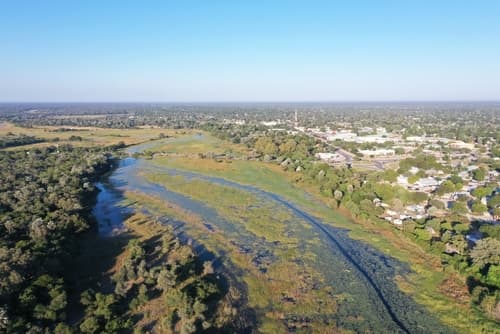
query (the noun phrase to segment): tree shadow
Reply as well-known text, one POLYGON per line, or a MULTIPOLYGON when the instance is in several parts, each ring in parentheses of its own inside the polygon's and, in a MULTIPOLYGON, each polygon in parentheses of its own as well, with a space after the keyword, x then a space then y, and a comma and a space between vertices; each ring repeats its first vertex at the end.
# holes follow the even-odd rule
POLYGON ((112 280, 113 269, 119 256, 125 249, 129 241, 134 238, 129 232, 123 232, 115 236, 107 237, 100 236, 95 225, 91 230, 82 234, 76 241, 76 246, 77 250, 73 256, 67 260, 64 266, 66 273, 66 280, 68 295, 68 321, 71 323, 77 323, 84 315, 84 307, 80 303, 80 295, 86 290, 91 288, 102 293, 112 293, 114 290, 114 284, 112 280))

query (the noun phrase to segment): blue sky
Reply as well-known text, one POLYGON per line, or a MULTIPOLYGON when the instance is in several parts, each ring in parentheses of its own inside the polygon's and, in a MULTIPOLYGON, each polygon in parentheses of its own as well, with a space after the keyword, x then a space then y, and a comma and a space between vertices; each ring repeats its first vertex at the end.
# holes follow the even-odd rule
POLYGON ((280 1, 276 0, 258 1, 180 1, 29 1, 17 0, 0 2, 0 101, 311 101, 436 100, 500 100, 500 1, 441 0, 375 1, 280 1))

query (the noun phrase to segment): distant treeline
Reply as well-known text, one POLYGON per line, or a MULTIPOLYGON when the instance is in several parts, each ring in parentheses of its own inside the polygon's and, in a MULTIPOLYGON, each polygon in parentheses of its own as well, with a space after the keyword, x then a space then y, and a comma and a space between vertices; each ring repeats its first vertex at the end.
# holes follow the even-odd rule
POLYGON ((87 104, 83 103, 65 104, 0 104, 0 120, 7 120, 24 126, 43 125, 70 126, 89 126, 119 128, 128 128, 140 126, 153 126, 175 128, 188 128, 199 127, 211 121, 232 123, 236 121, 254 125, 262 121, 280 121, 276 126, 282 128, 290 128, 294 126, 296 114, 300 126, 326 128, 336 130, 347 125, 356 131, 361 129, 383 127, 388 131, 401 133, 407 136, 431 135, 485 144, 491 139, 498 140, 498 127, 500 123, 500 103, 402 103, 235 103, 173 104, 161 103, 139 104, 87 104))
POLYGON ((0 149, 5 148, 18 146, 32 144, 42 142, 45 140, 43 139, 32 136, 22 135, 18 135, 10 134, 4 137, 0 137, 0 149))
MULTIPOLYGON (((70 117, 63 117, 40 115, 35 116, 31 115, 18 115, 10 117, 3 118, 8 121, 24 127, 44 126, 81 127, 89 127, 110 128, 127 129, 136 128, 144 126, 149 126, 165 128, 194 128, 199 122, 194 120, 184 119, 180 119, 177 117, 162 117, 147 115, 143 116, 113 115, 108 115, 100 117, 86 117, 81 115, 77 115, 70 117)), ((60 130, 63 132, 68 130, 60 130)))

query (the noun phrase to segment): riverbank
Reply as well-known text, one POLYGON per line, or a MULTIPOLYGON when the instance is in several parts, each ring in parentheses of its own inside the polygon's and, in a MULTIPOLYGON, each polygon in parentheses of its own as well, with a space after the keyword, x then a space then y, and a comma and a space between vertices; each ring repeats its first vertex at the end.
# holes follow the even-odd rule
MULTIPOLYGON (((322 250, 322 243, 314 236, 316 232, 304 226, 304 222, 300 219, 292 218, 284 219, 292 230, 285 232, 286 238, 281 232, 274 234, 282 239, 278 241, 271 235, 267 243, 271 242, 271 245, 260 242, 255 245, 255 236, 259 236, 259 231, 264 231, 267 226, 279 225, 282 220, 281 218, 275 223, 267 217, 272 217, 276 211, 274 207, 269 214, 260 215, 253 218, 248 217, 244 213, 253 211, 248 209, 248 204, 260 202, 253 199, 239 201, 238 198, 243 198, 248 197, 225 191, 216 191, 216 186, 212 181, 212 185, 207 191, 202 190, 201 194, 205 194, 212 197, 216 202, 225 203, 226 209, 220 211, 221 206, 207 198, 203 198, 203 205, 194 203, 187 198, 182 198, 177 194, 173 193, 172 190, 178 193, 183 192, 181 188, 189 183, 182 181, 181 183, 166 187, 159 187, 159 182, 149 182, 145 179, 141 179, 141 175, 150 172, 155 172, 155 166, 151 165, 152 160, 142 161, 136 166, 137 170, 125 170, 121 171, 121 179, 127 180, 128 187, 135 188, 137 193, 148 193, 149 197, 140 201, 148 206, 153 202, 151 197, 157 198, 160 204, 155 206, 161 208, 161 203, 167 203, 172 201, 180 203, 183 208, 187 206, 189 211, 194 210, 201 213, 200 217, 205 221, 203 230, 207 230, 198 239, 194 233, 195 239, 205 243, 215 235, 219 235, 220 239, 214 244, 215 254, 223 254, 224 259, 232 260, 240 255, 246 272, 255 272, 254 279, 247 279, 246 283, 250 290, 249 299, 259 296, 251 291, 268 291, 261 289, 252 289, 252 282, 269 282, 268 276, 272 277, 273 270, 280 276, 285 272, 282 268, 293 268, 292 264, 298 256, 303 256, 295 253, 288 253, 293 249, 302 250, 304 258, 298 261, 295 265, 299 265, 299 268, 310 262, 312 265, 317 266, 306 270, 305 275, 311 278, 320 274, 322 266, 314 260, 310 259, 320 258, 322 263, 328 263, 336 273, 345 264, 333 255, 327 260, 329 252, 322 250), (303 244, 298 247, 291 244, 287 248, 286 246, 294 235, 299 236, 307 241, 301 240, 303 244), (213 206, 218 213, 212 213, 205 205, 213 206), (266 262, 271 260, 268 267, 262 267, 262 261, 266 262), (243 204, 242 211, 238 214, 238 204, 243 204), (311 237, 306 236, 307 231, 313 231, 311 237), (258 224, 252 228, 252 218, 258 224), (258 264, 253 262, 254 258, 260 259, 258 264), (278 264, 284 260, 282 267, 278 264), (285 253, 280 253, 282 247, 285 253), (227 243, 232 240, 236 243, 227 243), (224 221, 229 218, 229 222, 224 221), (210 231, 215 229, 215 233, 210 231), (274 242, 279 242, 279 244, 274 244, 274 242), (221 244, 226 246, 221 248, 221 244), (295 221, 292 225, 291 221, 295 221)), ((292 314, 304 314, 304 298, 296 300, 292 299, 291 305, 288 306, 289 309, 300 308, 301 312, 292 312, 291 319, 286 315, 291 313, 285 313, 285 318, 287 325, 291 327, 315 322, 323 317, 314 306, 319 304, 314 303, 323 300, 320 295, 312 293, 315 289, 315 282, 324 282, 326 279, 319 276, 317 280, 313 278, 306 286, 310 284, 311 290, 304 290, 309 292, 304 294, 305 297, 314 296, 311 304, 311 317, 306 316, 295 325, 292 320, 295 316, 292 314)), ((342 305, 341 309, 350 309, 351 311, 343 314, 339 313, 335 313, 329 316, 341 324, 346 321, 345 327, 360 328, 358 324, 353 323, 349 324, 349 314, 360 306, 354 307, 346 306, 354 301, 357 305, 372 293, 365 291, 366 287, 362 281, 359 281, 361 285, 356 289, 346 286, 345 289, 338 286, 339 291, 351 291, 351 294, 360 294, 359 297, 352 299, 346 299, 341 295, 334 297, 330 294, 326 294, 325 297, 330 296, 326 299, 335 300, 340 297, 342 301, 342 305)), ((260 295, 265 298, 260 301, 257 298, 254 303, 254 307, 260 307, 265 314, 268 314, 267 305, 279 305, 283 303, 283 295, 278 294, 283 287, 277 285, 272 291, 277 291, 276 300, 266 301, 274 293, 265 293, 260 295)), ((357 281, 350 278, 332 278, 335 273, 329 272, 330 278, 326 281, 345 282, 352 282, 357 281)), ((283 320, 278 312, 269 319, 275 318, 275 324, 283 324, 283 320)), ((373 319, 372 325, 384 326, 380 323, 380 317, 376 317, 377 320, 373 319)), ((346 275, 352 275, 351 271, 348 269, 340 272, 346 275)), ((277 278, 270 281, 282 282, 285 281, 277 278)), ((376 312, 367 312, 363 318, 367 318, 366 314, 376 314, 376 312)), ((292 291, 296 291, 297 287, 292 285, 292 291)), ((266 241, 266 234, 261 235, 266 241)), ((258 210, 263 208, 257 204, 258 210)), ((304 273, 298 275, 303 277, 304 273)), ((273 323, 271 322, 264 322, 267 324, 273 323)), ((293 296, 294 292, 288 295, 293 296)), ((327 327, 332 328, 331 324, 327 327)), ((293 282, 296 284, 301 282, 293 282)), ((186 228, 189 228, 186 223, 186 228)))
POLYGON ((316 216, 323 217, 326 221, 335 226, 348 228, 350 237, 367 242, 385 253, 411 264, 413 273, 405 277, 398 277, 396 281, 401 289, 410 294, 419 302, 423 304, 438 315, 444 322, 464 332, 481 332, 481 328, 495 328, 494 323, 471 311, 465 294, 459 294, 460 300, 456 300, 452 295, 448 296, 445 284, 452 282, 456 289, 466 286, 459 276, 451 272, 442 272, 439 259, 435 256, 426 252, 421 248, 396 231, 380 224, 366 221, 353 222, 346 209, 324 209, 312 204, 316 201, 329 205, 334 204, 326 202, 313 187, 301 182, 291 173, 284 172, 277 166, 251 161, 240 161, 218 162, 210 159, 164 158, 159 157, 154 159, 152 163, 164 166, 197 172, 207 175, 220 177, 245 184, 252 184, 267 190, 275 192, 303 206, 316 216), (304 195, 302 189, 306 189, 310 196, 304 195))

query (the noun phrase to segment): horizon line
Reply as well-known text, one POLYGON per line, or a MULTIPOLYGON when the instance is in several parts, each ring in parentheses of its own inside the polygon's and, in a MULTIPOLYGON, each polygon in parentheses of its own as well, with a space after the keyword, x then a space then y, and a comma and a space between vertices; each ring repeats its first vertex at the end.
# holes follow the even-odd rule
POLYGON ((245 100, 226 100, 190 101, 152 101, 142 101, 138 100, 122 101, 103 100, 97 101, 81 101, 77 100, 67 101, 62 100, 48 101, 0 101, 0 104, 235 104, 239 103, 246 104, 258 104, 271 103, 280 104, 287 103, 294 104, 317 103, 330 103, 334 104, 339 103, 500 103, 500 99, 479 99, 455 100, 451 99, 435 100, 413 100, 410 99, 406 100, 257 100, 253 101, 245 100))

